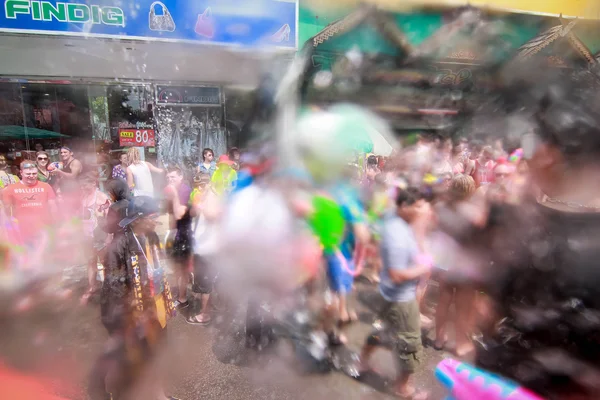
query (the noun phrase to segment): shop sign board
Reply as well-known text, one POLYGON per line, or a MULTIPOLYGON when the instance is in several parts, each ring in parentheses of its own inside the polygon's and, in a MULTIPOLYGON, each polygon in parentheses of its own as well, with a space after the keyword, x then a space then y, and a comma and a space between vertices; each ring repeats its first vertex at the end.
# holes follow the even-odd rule
POLYGON ((119 132, 119 146, 124 147, 132 146, 139 147, 153 147, 156 145, 155 140, 155 132, 151 124, 141 123, 134 124, 122 123, 119 127, 118 134, 119 132))
POLYGON ((120 0, 68 0, 64 1, 20 0, 4 0, 4 6, 0 11, 0 31, 34 34, 106 37, 111 38, 170 41, 242 46, 262 46, 279 47, 297 49, 297 20, 298 0, 163 0, 159 1, 147 0, 124 1, 120 0))
POLYGON ((221 92, 219 87, 213 87, 205 86, 201 87, 179 86, 167 86, 157 85, 156 90, 156 100, 157 104, 195 105, 211 106, 221 105, 221 92))

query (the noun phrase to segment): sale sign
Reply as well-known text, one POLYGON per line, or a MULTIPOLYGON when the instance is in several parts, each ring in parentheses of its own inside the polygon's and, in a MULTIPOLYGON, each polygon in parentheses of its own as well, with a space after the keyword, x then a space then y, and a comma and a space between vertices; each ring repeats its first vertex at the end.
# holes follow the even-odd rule
POLYGON ((119 131, 119 142, 120 146, 125 147, 129 146, 144 147, 155 147, 155 131, 152 129, 121 128, 120 127, 119 131))

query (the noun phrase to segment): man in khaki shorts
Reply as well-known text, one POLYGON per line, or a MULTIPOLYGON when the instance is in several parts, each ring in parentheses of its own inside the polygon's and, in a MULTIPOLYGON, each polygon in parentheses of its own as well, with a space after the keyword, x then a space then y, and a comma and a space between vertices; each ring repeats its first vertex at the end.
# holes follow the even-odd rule
POLYGON ((420 392, 410 383, 410 378, 420 364, 422 353, 420 314, 416 291, 420 277, 429 273, 432 264, 426 257, 420 254, 416 238, 410 224, 427 204, 418 189, 410 188, 399 192, 396 201, 396 209, 384 218, 381 234, 381 255, 383 266, 379 288, 380 296, 379 316, 386 326, 384 330, 372 333, 367 339, 361 352, 361 360, 360 373, 368 370, 368 360, 373 351, 381 345, 393 349, 397 359, 399 373, 395 385, 396 394, 402 398, 419 400, 427 398, 427 393, 420 392))

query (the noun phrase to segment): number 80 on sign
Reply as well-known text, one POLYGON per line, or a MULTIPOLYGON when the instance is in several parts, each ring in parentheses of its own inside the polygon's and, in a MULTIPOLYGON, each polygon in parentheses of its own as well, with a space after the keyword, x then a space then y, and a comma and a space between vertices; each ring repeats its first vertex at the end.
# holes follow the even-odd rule
POLYGON ((119 129, 119 142, 120 146, 138 146, 155 147, 155 134, 154 130, 150 129, 119 129))

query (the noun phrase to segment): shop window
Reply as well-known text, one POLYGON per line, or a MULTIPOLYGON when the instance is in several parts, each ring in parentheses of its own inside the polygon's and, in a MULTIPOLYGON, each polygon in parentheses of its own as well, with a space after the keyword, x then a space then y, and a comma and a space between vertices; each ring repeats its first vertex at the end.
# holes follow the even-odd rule
POLYGON ((211 148, 217 157, 226 153, 228 144, 227 135, 223 125, 223 114, 222 107, 205 107, 191 106, 187 107, 177 106, 160 106, 157 112, 157 121, 159 136, 158 145, 159 159, 165 166, 177 166, 185 170, 188 174, 192 174, 199 162, 203 148, 211 148))
POLYGON ((152 106, 153 102, 153 93, 151 87, 146 85, 116 85, 107 87, 107 101, 109 125, 111 159, 113 163, 117 162, 120 153, 130 147, 144 147, 142 154, 145 160, 152 162, 156 162, 156 154, 153 112, 152 106))
POLYGON ((246 141, 241 135, 243 129, 250 121, 253 111, 256 96, 255 91, 243 88, 224 87, 225 105, 225 122, 229 140, 229 146, 245 147, 246 141))

